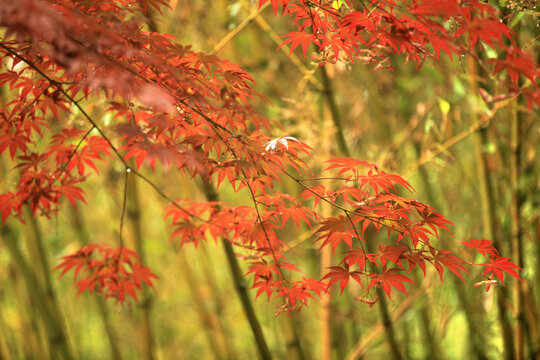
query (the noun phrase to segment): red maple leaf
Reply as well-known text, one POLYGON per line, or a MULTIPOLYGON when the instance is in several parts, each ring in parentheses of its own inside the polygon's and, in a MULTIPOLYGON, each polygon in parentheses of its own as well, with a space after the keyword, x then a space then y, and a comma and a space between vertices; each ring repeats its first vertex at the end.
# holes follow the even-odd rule
POLYGON ((382 288, 391 300, 391 288, 393 287, 402 292, 407 294, 404 284, 406 282, 415 283, 406 276, 401 273, 403 270, 396 268, 387 269, 384 265, 380 274, 371 274, 368 276, 372 278, 370 283, 368 286, 368 290, 373 287, 377 286, 382 288))
POLYGON ((462 242, 461 245, 466 247, 470 247, 475 249, 483 255, 485 256, 490 255, 498 256, 498 252, 496 248, 492 246, 491 247, 492 241, 485 239, 480 240, 471 238, 469 242, 462 242))
POLYGON ((488 265, 487 263, 479 264, 477 265, 482 265, 486 266, 484 273, 486 275, 492 272, 501 282, 504 286, 504 273, 507 273, 512 276, 522 281, 524 281, 520 277, 516 270, 524 270, 508 260, 511 258, 503 257, 490 257, 490 262, 488 265))
POLYGON ((288 38, 278 47, 278 49, 290 43, 290 51, 289 56, 294 50, 294 49, 300 45, 302 46, 303 53, 305 57, 308 48, 312 40, 315 38, 313 34, 311 34, 304 32, 292 32, 285 35, 281 35, 288 38))
POLYGON ((361 285, 361 272, 356 270, 357 271, 350 271, 348 264, 343 264, 343 266, 333 266, 328 269, 333 270, 327 274, 323 278, 323 280, 330 279, 327 287, 331 287, 334 283, 338 282, 341 290, 340 294, 342 294, 349 281, 351 277, 357 282, 361 285))
POLYGON ((435 250, 431 248, 431 252, 434 256, 433 260, 433 264, 438 272, 442 283, 444 270, 443 266, 461 278, 462 282, 466 282, 462 276, 461 272, 465 272, 466 274, 471 275, 463 265, 466 262, 454 255, 452 255, 452 252, 448 250, 439 250, 435 255, 435 250))

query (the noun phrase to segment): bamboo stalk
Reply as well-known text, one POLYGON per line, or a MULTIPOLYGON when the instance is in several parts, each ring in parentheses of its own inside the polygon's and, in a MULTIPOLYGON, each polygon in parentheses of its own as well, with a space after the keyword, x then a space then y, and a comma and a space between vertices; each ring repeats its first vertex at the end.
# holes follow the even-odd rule
POLYGON ((288 316, 284 318, 284 327, 288 330, 284 330, 291 333, 287 337, 288 341, 287 343, 288 359, 305 360, 314 358, 310 353, 309 349, 304 347, 302 341, 302 336, 300 335, 302 332, 301 326, 302 322, 300 312, 294 316, 288 316))
POLYGON ((351 156, 348 145, 344 136, 342 120, 335 98, 335 94, 331 80, 327 70, 327 65, 321 67, 321 74, 323 86, 323 95, 327 103, 331 113, 331 118, 334 124, 335 129, 336 133, 336 139, 338 146, 339 152, 343 155, 347 157, 351 156))
MULTIPOLYGON (((330 360, 332 357, 332 322, 331 324, 332 316, 332 311, 331 296, 328 294, 322 294, 320 300, 320 326, 321 360, 330 360)), ((327 270, 332 264, 332 251, 330 247, 326 247, 320 250, 320 263, 321 277, 325 274, 327 270)))
MULTIPOLYGON (((502 246, 498 233, 495 228, 495 205, 493 197, 493 185, 487 169, 487 157, 483 149, 484 149, 487 143, 487 130, 483 129, 475 135, 475 152, 477 161, 481 192, 482 214, 483 228, 487 238, 492 239, 496 248, 500 251, 502 246)), ((504 343, 505 354, 505 358, 509 360, 514 358, 515 345, 512 328, 508 316, 507 302, 508 294, 506 287, 497 287, 497 300, 498 316, 504 343)))
POLYGON ((3 283, 10 295, 19 300, 17 303, 19 312, 18 320, 21 326, 20 331, 16 331, 3 325, 0 335, 0 339, 3 338, 6 342, 6 350, 7 354, 2 355, 7 359, 9 358, 18 359, 23 358, 30 359, 48 354, 47 339, 44 339, 44 332, 40 327, 38 321, 40 317, 35 308, 31 306, 31 300, 27 292, 24 288, 24 280, 19 280, 20 273, 16 269, 15 264, 10 264, 9 268, 7 271, 12 289, 7 288, 8 282, 3 283))
MULTIPOLYGON (((110 346, 112 359, 118 360, 122 360, 123 356, 118 343, 118 338, 113 326, 111 323, 108 310, 104 299, 99 296, 94 296, 98 309, 107 337, 110 346)), ((84 220, 81 213, 77 208, 72 211, 72 225, 75 231, 78 235, 79 241, 84 245, 90 244, 89 234, 84 220)))
POLYGON ((423 329, 422 334, 426 337, 427 347, 427 353, 425 357, 426 360, 431 359, 437 358, 441 358, 441 355, 438 342, 436 341, 433 329, 431 323, 431 314, 428 308, 424 302, 421 307, 420 311, 422 328, 423 329))
MULTIPOLYGON (((369 331, 362 339, 358 341, 345 358, 347 360, 358 360, 362 355, 366 353, 369 348, 375 341, 380 336, 384 333, 386 334, 383 323, 379 323, 369 330, 369 331)), ((390 319, 392 323, 396 323, 407 310, 412 307, 415 301, 424 296, 429 286, 431 286, 432 276, 433 273, 429 273, 428 276, 423 283, 421 288, 418 289, 403 300, 398 307, 391 311, 390 319)))
POLYGON ((56 299, 51 280, 48 275, 52 269, 49 262, 44 249, 41 229, 36 219, 33 217, 30 209, 26 207, 24 209, 25 219, 26 217, 31 228, 25 227, 25 230, 31 229, 31 231, 27 231, 26 235, 27 247, 30 255, 33 259, 32 263, 40 267, 43 272, 39 272, 37 276, 45 285, 47 296, 51 299, 56 299))
POLYGON ((223 310, 223 303, 226 302, 224 298, 220 293, 217 288, 218 283, 214 275, 212 266, 210 264, 206 244, 202 243, 199 247, 200 254, 201 254, 200 258, 203 264, 203 274, 206 284, 210 290, 211 298, 215 300, 215 311, 216 315, 215 317, 216 333, 220 340, 218 340, 225 352, 225 357, 228 359, 235 359, 239 357, 235 354, 234 346, 230 342, 230 338, 226 335, 232 333, 228 323, 224 322, 222 318, 223 310))
MULTIPOLYGON (((143 231, 141 223, 141 210, 140 201, 138 196, 137 183, 135 177, 131 176, 128 179, 128 189, 130 204, 129 204, 127 213, 130 223, 135 244, 135 249, 139 257, 141 265, 146 265, 146 257, 143 238, 143 231)), ((142 320, 141 329, 143 336, 143 344, 144 358, 148 360, 155 360, 154 337, 152 326, 152 316, 153 294, 147 287, 143 287, 142 296, 140 304, 143 318, 142 320)))
POLYGON ((235 288, 241 300, 242 306, 251 328, 257 345, 259 356, 262 360, 271 360, 272 358, 261 327, 248 294, 244 281, 241 270, 232 246, 229 241, 222 239, 222 242, 229 265, 230 270, 234 280, 235 288))
MULTIPOLYGON (((531 336, 529 352, 529 359, 536 359, 540 358, 540 326, 538 325, 540 322, 539 310, 536 304, 534 295, 536 287, 532 286, 527 287, 528 293, 526 297, 527 303, 528 303, 526 315, 531 325, 531 336)), ((535 244, 537 259, 540 259, 540 217, 538 214, 533 224, 534 228, 534 237, 536 240, 535 244)), ((537 270, 535 273, 536 284, 540 283, 540 275, 537 270)))
MULTIPOLYGON (((488 159, 484 150, 488 142, 487 128, 482 128, 474 134, 475 144, 475 154, 479 178, 481 196, 483 229, 487 238, 492 239, 495 246, 498 250, 502 250, 502 244, 495 224, 496 214, 495 215, 494 186, 488 168, 488 159)), ((513 358, 515 351, 515 345, 512 328, 508 316, 508 312, 505 304, 508 297, 506 287, 497 287, 497 298, 498 318, 500 323, 504 346, 505 357, 509 360, 513 358)), ((476 95, 478 93, 477 76, 477 67, 473 58, 469 57, 468 61, 469 79, 469 84, 471 93, 476 95)), ((473 124, 477 119, 477 115, 475 110, 472 115, 473 124)))
MULTIPOLYGON (((386 295, 381 288, 377 288, 377 295, 379 299, 376 305, 378 307, 381 320, 382 324, 385 334, 385 339, 389 348, 391 358, 395 360, 399 360, 403 359, 401 351, 398 344, 395 332, 394 323, 389 311, 388 306, 386 299, 386 295)), ((374 242, 373 235, 374 235, 372 231, 366 231, 365 236, 365 240, 366 248, 369 253, 373 253, 374 247, 373 240, 374 242)))
POLYGON ((41 274, 36 276, 39 281, 44 284, 43 290, 44 294, 43 300, 48 308, 50 313, 55 319, 60 337, 66 344, 66 347, 69 351, 70 356, 72 356, 72 351, 70 347, 69 340, 67 333, 65 320, 58 302, 54 288, 52 284, 51 275, 53 268, 50 264, 45 248, 41 229, 38 221, 31 212, 30 208, 25 207, 25 217, 27 218, 31 228, 31 234, 27 234, 27 245, 30 255, 32 264, 41 269, 34 273, 41 274))
POLYGON ((259 9, 254 11, 237 26, 231 31, 223 38, 215 46, 209 54, 214 55, 216 54, 230 41, 243 30, 271 4, 269 2, 262 5, 259 9))
POLYGON ((215 359, 220 360, 227 358, 226 354, 222 356, 224 352, 223 346, 221 346, 217 343, 215 334, 217 331, 216 321, 212 313, 208 311, 204 305, 206 301, 200 291, 196 280, 190 265, 185 256, 183 251, 179 250, 178 254, 183 274, 188 284, 188 286, 193 298, 195 307, 203 326, 205 336, 215 359))
MULTIPOLYGON (((220 239, 223 246, 233 281, 235 289, 240 299, 243 310, 252 331, 257 347, 259 357, 263 360, 271 360, 272 357, 265 338, 260 324, 248 294, 242 272, 233 248, 230 242, 225 239, 220 239)), ((219 197, 217 192, 213 185, 204 180, 202 182, 202 189, 207 200, 210 201, 219 201, 219 197)))
MULTIPOLYGON (((461 309, 464 311, 469 333, 468 339, 472 352, 478 360, 487 359, 485 347, 484 333, 481 329, 481 324, 485 321, 482 310, 479 305, 483 302, 477 298, 471 299, 470 295, 466 291, 461 281, 455 277, 451 277, 458 294, 458 299, 461 309), (473 307, 477 304, 477 308, 473 307)), ((441 205, 435 195, 433 188, 430 183, 427 171, 425 167, 418 167, 418 171, 428 202, 436 209, 442 209, 441 205)), ((418 158, 421 153, 420 144, 416 141, 415 147, 418 158)), ((444 246, 448 246, 444 237, 440 237, 444 246)), ((433 337, 432 333, 430 336, 433 337)))
MULTIPOLYGON (((332 303, 330 294, 322 294, 320 300, 320 313, 319 317, 320 329, 320 333, 319 337, 321 352, 321 360, 331 360, 332 356, 332 347, 333 339, 332 322, 333 316, 332 303)), ((325 102, 325 96, 331 96, 332 92, 326 91, 323 87, 321 101, 321 123, 320 127, 321 141, 320 147, 323 151, 322 156, 325 158, 330 158, 334 149, 332 136, 335 129, 335 121, 332 120, 332 115, 328 105, 328 101, 325 102)), ((327 246, 320 249, 320 256, 319 265, 321 279, 326 273, 328 268, 332 266, 333 256, 331 247, 327 246)), ((332 207, 328 204, 322 204, 322 214, 325 218, 332 216, 332 207)), ((330 189, 333 183, 329 180, 324 180, 321 184, 330 189)))
MULTIPOLYGON (((510 185, 512 193, 510 210, 512 220, 511 224, 512 242, 512 259, 519 267, 523 268, 523 248, 522 229, 520 216, 522 203, 521 194, 519 186, 520 174, 521 139, 520 128, 521 120, 519 112, 514 108, 512 112, 511 127, 510 180, 510 185)), ((525 350, 524 331, 527 327, 524 312, 524 291, 522 282, 517 281, 515 287, 515 307, 516 314, 515 343, 515 358, 520 359, 524 357, 525 350)))
MULTIPOLYGON (((283 40, 271 27, 265 19, 261 16, 255 17, 255 21, 260 28, 268 35, 277 46, 281 46, 279 50, 283 52, 287 57, 298 69, 316 89, 320 90, 322 89, 322 85, 315 77, 313 72, 308 69, 302 62, 300 58, 294 53, 290 53, 290 49, 288 45, 282 46, 283 40)), ((242 3, 245 9, 250 9, 250 5, 248 4, 247 0, 242 0, 242 3)))
POLYGON ((49 354, 51 359, 61 359, 66 360, 73 359, 72 353, 67 341, 67 338, 63 328, 63 324, 59 323, 59 319, 58 314, 54 312, 56 310, 45 301, 48 297, 47 291, 43 289, 39 282, 36 278, 32 268, 26 260, 18 245, 16 237, 9 226, 6 224, 0 228, 3 241, 11 257, 16 264, 24 279, 28 294, 41 317, 43 325, 45 326, 49 347, 49 354))

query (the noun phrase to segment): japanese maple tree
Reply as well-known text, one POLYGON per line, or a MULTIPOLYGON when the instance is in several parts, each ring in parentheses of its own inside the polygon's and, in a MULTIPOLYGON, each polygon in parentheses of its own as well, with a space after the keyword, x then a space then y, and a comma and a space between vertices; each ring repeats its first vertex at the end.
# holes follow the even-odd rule
MULTIPOLYGON (((171 238, 183 245, 221 238, 250 254, 249 271, 257 295, 280 298, 283 311, 294 311, 338 285, 341 294, 352 280, 364 288, 363 302, 372 305, 378 298, 374 289, 381 288, 390 299, 394 289, 405 293, 412 282, 409 273, 418 266, 425 275, 428 264, 435 268, 442 280, 446 269, 465 281, 473 267, 484 267, 478 285, 488 288, 508 275, 519 278, 519 267, 500 255, 488 240, 470 240, 462 244, 487 257, 483 264, 459 257, 454 249, 440 249, 437 240, 443 231, 450 232, 451 222, 429 205, 403 195, 412 196, 414 189, 406 180, 365 161, 349 158, 321 159, 307 143, 291 136, 271 137, 276 123, 256 113, 254 103, 265 99, 255 91, 252 77, 236 63, 194 50, 174 36, 144 30, 149 10, 166 11, 166 0, 127 0, 81 1, 17 0, 0 4, 0 84, 10 94, 0 110, 0 153, 11 165, 16 181, 0 197, 2 224, 11 216, 23 222, 22 208, 27 205, 35 216, 53 217, 64 198, 75 207, 84 203, 86 195, 81 186, 89 176, 99 175, 98 162, 115 161, 123 164, 127 176, 135 176, 152 185, 166 201, 165 216, 171 224, 171 238), (227 183, 237 192, 247 193, 252 201, 240 207, 217 201, 198 202, 190 198, 173 200, 139 171, 163 167, 214 184, 218 190, 227 183), (314 228, 318 248, 347 249, 321 279, 307 278, 286 256, 288 245, 278 235, 287 223, 314 228), (303 189, 299 194, 280 193, 278 184, 285 178, 294 181, 303 189), (102 106, 112 119, 109 126, 93 116, 90 106, 102 106), (323 216, 322 202, 335 209, 335 215, 323 216), (323 186, 322 178, 332 178, 336 187, 323 186), (313 174, 312 166, 323 163, 322 174, 313 174)), ((270 0, 274 13, 289 16, 294 30, 284 35, 284 44, 305 54, 313 47, 313 58, 321 64, 339 62, 362 63, 376 70, 393 69, 391 62, 405 60, 421 64, 447 56, 454 59, 466 54, 494 73, 501 85, 497 91, 505 97, 524 96, 530 110, 540 103, 537 81, 539 70, 529 54, 517 46, 512 32, 492 6, 477 0, 441 0, 385 1, 270 0), (478 54, 485 48, 495 48, 500 57, 486 59, 478 54)), ((154 287, 156 277, 149 268, 141 265, 136 254, 123 246, 121 238, 117 246, 93 244, 63 258, 57 268, 61 277, 73 269, 78 291, 93 291, 120 302, 136 297, 143 284, 154 287)))

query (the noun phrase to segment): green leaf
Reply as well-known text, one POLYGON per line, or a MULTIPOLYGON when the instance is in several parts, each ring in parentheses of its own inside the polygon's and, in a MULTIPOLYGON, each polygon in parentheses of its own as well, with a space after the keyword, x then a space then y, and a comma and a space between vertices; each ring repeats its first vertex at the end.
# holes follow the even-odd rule
POLYGON ((344 0, 336 0, 338 1, 333 1, 332 3, 332 7, 337 10, 339 10, 344 3, 344 0))

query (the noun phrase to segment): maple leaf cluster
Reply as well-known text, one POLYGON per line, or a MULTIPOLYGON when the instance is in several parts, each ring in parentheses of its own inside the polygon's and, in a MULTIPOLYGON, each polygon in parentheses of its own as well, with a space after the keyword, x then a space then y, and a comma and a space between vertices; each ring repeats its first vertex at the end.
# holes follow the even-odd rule
MULTIPOLYGON (((287 15, 292 17, 297 30, 284 35, 285 40, 281 46, 289 45, 292 53, 296 47, 301 47, 305 57, 309 46, 313 45, 315 59, 321 63, 345 61, 373 64, 374 70, 393 69, 390 58, 392 54, 399 54, 421 66, 429 58, 439 59, 441 52, 446 53, 451 60, 464 56, 473 57, 477 62, 493 63, 493 75, 505 70, 508 75, 503 81, 506 92, 516 96, 523 93, 530 110, 534 104, 540 105, 539 89, 536 81, 540 73, 531 54, 517 47, 512 31, 508 25, 504 23, 496 9, 481 0, 419 0, 407 1, 393 0, 357 2, 350 0, 340 1, 337 7, 336 1, 322 0, 259 0, 259 7, 270 1, 276 15, 281 8, 281 15, 287 15), (476 48, 482 50, 488 47, 496 51, 501 56, 486 61, 479 57, 476 48), (520 75, 531 81, 518 83, 520 75)), ((521 2, 524 7, 528 6, 525 2, 521 2)))
MULTIPOLYGON (((2 225, 11 217, 22 219, 22 208, 29 205, 34 215, 54 215, 64 197, 74 206, 86 198, 82 185, 91 172, 98 173, 100 160, 119 161, 130 175, 151 182, 138 171, 144 168, 171 168, 183 175, 198 176, 219 189, 226 184, 249 195, 251 202, 239 207, 216 201, 196 202, 186 198, 171 202, 164 213, 172 228, 171 240, 184 244, 223 238, 250 256, 248 272, 257 293, 282 299, 282 311, 297 310, 338 284, 342 294, 351 278, 365 289, 364 302, 373 305, 371 294, 378 287, 391 297, 393 288, 405 293, 410 273, 417 265, 425 275, 427 265, 432 265, 442 277, 445 268, 462 278, 468 264, 448 250, 438 249, 435 241, 451 223, 429 205, 399 195, 401 191, 414 192, 410 184, 398 175, 387 173, 375 165, 352 158, 331 159, 323 172, 339 184, 336 188, 324 187, 314 178, 307 159, 315 160, 313 148, 292 136, 268 137, 274 123, 256 113, 252 103, 264 98, 253 89, 253 78, 238 65, 218 57, 195 51, 171 35, 145 31, 141 19, 151 7, 159 11, 165 0, 106 0, 97 2, 58 0, 22 0, 0 4, 0 30, 4 32, 0 42, 0 86, 4 86, 12 100, 0 108, 0 155, 9 156, 16 179, 10 190, 0 196, 2 225), (279 236, 286 229, 303 226, 315 229, 318 247, 347 248, 342 259, 319 280, 287 274, 301 271, 286 257, 289 246, 279 236), (303 188, 300 194, 282 193, 275 189, 285 177, 303 188), (112 123, 106 127, 92 115, 89 104, 103 106, 112 123), (333 207, 338 215, 325 217, 320 210, 321 202, 333 207), (134 158, 133 170, 127 163, 134 158)), ((421 64, 428 57, 439 57, 441 49, 451 57, 480 42, 507 51, 504 59, 493 59, 496 74, 506 70, 512 91, 536 96, 537 69, 522 50, 504 45, 505 38, 511 39, 511 31, 499 21, 492 7, 474 0, 374 1, 357 10, 349 0, 338 9, 329 1, 272 0, 273 9, 293 16, 298 30, 285 36, 284 44, 302 48, 305 54, 312 43, 320 53, 320 63, 340 60, 342 55, 382 67, 390 54, 400 54, 421 64), (455 32, 447 30, 443 22, 456 21, 455 32), (518 88, 520 76, 534 84, 518 88)), ((153 286, 154 273, 139 263, 135 254, 122 246, 114 250, 106 246, 90 245, 61 260, 62 275, 74 269, 79 291, 95 291, 123 303, 128 296, 136 299, 142 284, 153 286)), ((485 271, 503 282, 503 272, 518 277, 515 265, 491 252, 485 271)))
POLYGON ((63 257, 61 262, 54 270, 61 270, 59 278, 63 276, 69 271, 73 270, 75 285, 78 289, 79 294, 86 290, 92 293, 95 291, 107 298, 111 298, 121 303, 125 301, 127 295, 138 301, 137 291, 141 290, 141 285, 145 284, 154 289, 153 281, 158 278, 152 273, 148 267, 141 265, 136 253, 123 247, 112 249, 106 246, 94 244, 83 247, 73 254, 63 257))

